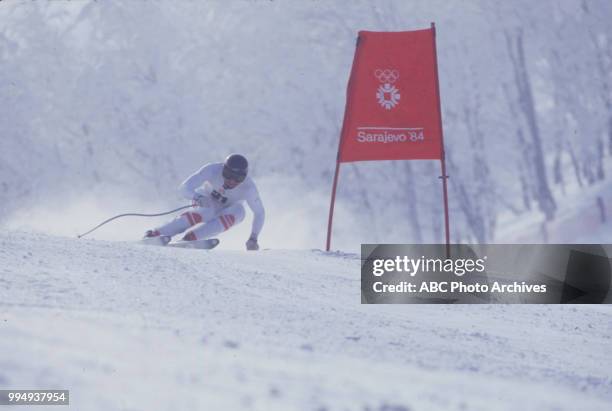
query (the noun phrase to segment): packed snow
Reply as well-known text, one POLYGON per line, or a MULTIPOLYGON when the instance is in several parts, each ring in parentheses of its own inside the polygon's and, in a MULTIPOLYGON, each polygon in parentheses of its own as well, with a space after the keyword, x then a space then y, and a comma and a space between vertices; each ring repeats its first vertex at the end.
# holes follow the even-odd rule
POLYGON ((130 243, 66 238, 20 232, 0 233, 0 388, 70 389, 71 410, 102 410, 342 410, 609 410, 612 405, 612 356, 612 311, 609 306, 526 306, 360 305, 360 257, 352 254, 328 253, 317 250, 210 251, 163 248, 130 243))

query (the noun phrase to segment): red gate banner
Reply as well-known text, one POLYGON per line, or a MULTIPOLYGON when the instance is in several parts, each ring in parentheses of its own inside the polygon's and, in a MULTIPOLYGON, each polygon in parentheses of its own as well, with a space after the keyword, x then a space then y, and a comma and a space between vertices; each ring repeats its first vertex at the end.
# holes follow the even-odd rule
POLYGON ((328 222, 326 251, 330 250, 334 205, 341 162, 381 160, 409 160, 413 159, 440 160, 444 210, 445 234, 447 257, 450 257, 450 237, 446 166, 445 161, 437 61, 435 24, 431 23, 431 29, 401 32, 378 32, 360 31, 347 91, 347 99, 332 189, 328 222))
POLYGON ((433 29, 401 32, 380 32, 360 31, 347 92, 347 101, 338 158, 339 162, 380 160, 429 159, 443 159, 443 149, 435 45, 435 34, 433 29))

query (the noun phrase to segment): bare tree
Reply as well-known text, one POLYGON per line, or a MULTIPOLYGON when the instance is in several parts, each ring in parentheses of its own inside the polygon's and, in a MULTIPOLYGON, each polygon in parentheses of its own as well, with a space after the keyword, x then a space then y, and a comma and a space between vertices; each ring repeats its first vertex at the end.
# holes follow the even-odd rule
POLYGON ((536 194, 536 200, 540 209, 545 215, 547 220, 553 220, 557 206, 548 183, 542 141, 537 118, 530 79, 525 56, 522 31, 518 29, 514 35, 506 32, 507 49, 512 63, 516 88, 518 94, 519 106, 526 122, 531 144, 531 150, 528 157, 533 166, 534 171, 536 194))

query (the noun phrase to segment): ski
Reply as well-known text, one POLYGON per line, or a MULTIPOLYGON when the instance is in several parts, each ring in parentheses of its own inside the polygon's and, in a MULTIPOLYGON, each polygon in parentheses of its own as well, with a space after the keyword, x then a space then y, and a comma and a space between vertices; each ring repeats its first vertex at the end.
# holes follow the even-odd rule
POLYGON ((171 242, 167 245, 170 247, 184 248, 193 249, 203 249, 207 250, 215 248, 220 242, 218 239, 214 238, 212 239, 208 239, 188 241, 178 240, 180 241, 171 242))
POLYGON ((144 245, 157 246, 166 246, 171 241, 171 237, 167 236, 163 236, 159 235, 160 236, 152 237, 146 237, 140 240, 140 243, 144 245))

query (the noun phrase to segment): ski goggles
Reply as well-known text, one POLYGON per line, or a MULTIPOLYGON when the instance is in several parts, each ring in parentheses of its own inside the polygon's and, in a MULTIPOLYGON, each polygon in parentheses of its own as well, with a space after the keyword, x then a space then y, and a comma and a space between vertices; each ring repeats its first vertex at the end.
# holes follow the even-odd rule
POLYGON ((230 168, 230 167, 225 166, 224 165, 222 174, 224 179, 228 180, 232 180, 237 182, 240 183, 244 181, 246 177, 246 171, 244 170, 238 170, 230 168))

